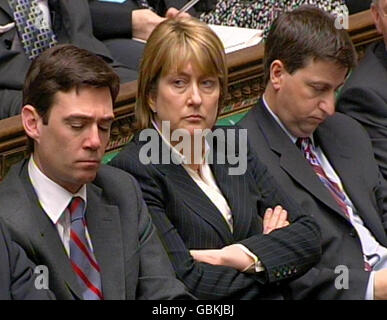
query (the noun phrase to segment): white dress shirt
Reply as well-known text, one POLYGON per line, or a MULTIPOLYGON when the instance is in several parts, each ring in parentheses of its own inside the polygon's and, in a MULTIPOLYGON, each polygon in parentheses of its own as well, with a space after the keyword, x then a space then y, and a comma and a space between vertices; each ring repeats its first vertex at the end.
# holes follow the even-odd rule
POLYGON ((43 16, 43 20, 46 25, 50 28, 51 28, 51 19, 50 12, 48 4, 48 0, 38 0, 38 6, 39 8, 42 12, 43 16))
MULTIPOLYGON (((77 196, 83 199, 85 203, 85 209, 87 206, 86 189, 86 185, 83 185, 77 193, 73 194, 68 191, 47 177, 37 166, 32 156, 31 155, 28 165, 28 172, 30 180, 37 195, 40 205, 57 229, 60 238, 69 257, 70 254, 70 237, 71 223, 69 210, 67 208, 72 198, 77 196)), ((86 237, 91 249, 92 246, 86 226, 86 237)))
MULTIPOLYGON (((229 227, 231 232, 233 232, 233 218, 231 210, 226 200, 217 184, 207 160, 207 155, 211 151, 207 142, 205 139, 205 148, 201 163, 197 171, 191 168, 188 164, 187 158, 174 147, 170 143, 160 131, 156 123, 152 121, 153 126, 158 132, 163 140, 171 149, 174 157, 177 157, 185 170, 192 179, 207 196, 220 212, 229 227)), ((236 245, 255 261, 251 265, 243 271, 251 271, 259 272, 264 270, 264 268, 258 257, 254 254, 242 244, 238 244, 236 245)))
MULTIPOLYGON (((324 154, 322 149, 318 146, 315 146, 313 136, 310 137, 310 138, 315 148, 316 156, 327 176, 330 180, 336 183, 344 194, 346 199, 347 211, 349 215, 349 220, 351 224, 355 229, 360 239, 364 260, 371 265, 374 271, 371 272, 365 298, 368 300, 374 300, 374 277, 375 271, 382 269, 387 268, 387 248, 381 246, 364 223, 346 192, 337 173, 335 171, 324 154)), ((294 144, 298 139, 290 133, 281 121, 272 111, 266 101, 263 95, 263 101, 266 108, 275 120, 289 137, 294 144)))

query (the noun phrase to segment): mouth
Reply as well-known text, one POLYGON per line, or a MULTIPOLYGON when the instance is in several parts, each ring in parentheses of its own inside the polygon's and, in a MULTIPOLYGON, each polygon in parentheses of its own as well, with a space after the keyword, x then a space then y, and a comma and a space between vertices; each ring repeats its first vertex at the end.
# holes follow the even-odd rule
POLYGON ((325 118, 315 117, 311 117, 311 119, 319 123, 321 123, 325 121, 325 118))
POLYGON ((185 118, 185 119, 193 121, 198 121, 204 119, 204 117, 198 114, 192 114, 194 115, 190 115, 186 117, 185 118))
POLYGON ((102 161, 98 160, 79 160, 81 161, 76 161, 79 163, 83 165, 90 166, 96 166, 100 165, 100 162, 102 161))

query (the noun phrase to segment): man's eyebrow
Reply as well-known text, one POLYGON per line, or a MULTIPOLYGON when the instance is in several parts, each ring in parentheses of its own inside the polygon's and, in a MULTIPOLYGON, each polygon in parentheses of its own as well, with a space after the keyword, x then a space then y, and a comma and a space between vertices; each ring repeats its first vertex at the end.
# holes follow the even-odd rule
MULTIPOLYGON (((80 114, 73 114, 75 115, 71 115, 65 118, 66 121, 77 120, 92 120, 93 118, 92 116, 80 114)), ((100 121, 107 122, 111 122, 114 120, 114 116, 108 115, 110 116, 106 116, 99 119, 99 123, 100 121)))

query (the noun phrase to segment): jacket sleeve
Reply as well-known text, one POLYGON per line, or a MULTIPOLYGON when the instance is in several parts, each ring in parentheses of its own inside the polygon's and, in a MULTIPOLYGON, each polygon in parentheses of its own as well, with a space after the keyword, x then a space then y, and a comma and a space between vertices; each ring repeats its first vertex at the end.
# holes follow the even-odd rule
POLYGON ((364 86, 352 86, 349 88, 345 89, 339 97, 338 104, 339 111, 343 112, 357 121, 365 128, 371 140, 377 162, 384 177, 387 177, 387 115, 385 105, 386 107, 387 100, 386 95, 382 95, 370 87, 364 86))
POLYGON ((248 173, 253 177, 251 185, 252 192, 261 196, 257 204, 259 214, 263 217, 264 213, 267 208, 273 208, 277 205, 281 205, 288 213, 289 226, 284 228, 278 229, 267 235, 259 234, 240 242, 257 255, 265 267, 269 282, 275 282, 280 280, 296 278, 300 276, 318 262, 321 256, 320 229, 312 216, 302 212, 301 208, 291 199, 287 195, 272 176, 269 173, 265 165, 252 153, 248 152, 248 173))
POLYGON ((93 0, 89 0, 90 9, 93 27, 93 32, 96 37, 101 40, 113 38, 132 38, 132 11, 140 8, 135 0, 128 0, 122 3, 116 3, 93 0))

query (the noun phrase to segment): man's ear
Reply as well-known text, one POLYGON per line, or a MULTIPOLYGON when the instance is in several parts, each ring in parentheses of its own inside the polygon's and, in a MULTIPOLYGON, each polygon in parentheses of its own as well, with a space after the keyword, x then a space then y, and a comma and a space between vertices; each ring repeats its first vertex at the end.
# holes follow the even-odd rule
POLYGON ((39 115, 36 109, 31 105, 26 105, 22 108, 21 115, 22 123, 25 131, 28 136, 34 140, 38 142, 39 142, 42 123, 42 119, 39 115))
POLYGON ((282 61, 278 60, 275 60, 271 63, 270 68, 270 81, 272 85, 275 90, 279 90, 281 86, 283 81, 283 77, 286 71, 284 65, 282 61))
POLYGON ((371 7, 371 12, 374 22, 376 28, 379 34, 382 34, 382 30, 380 26, 381 21, 381 17, 376 4, 372 4, 371 7))

